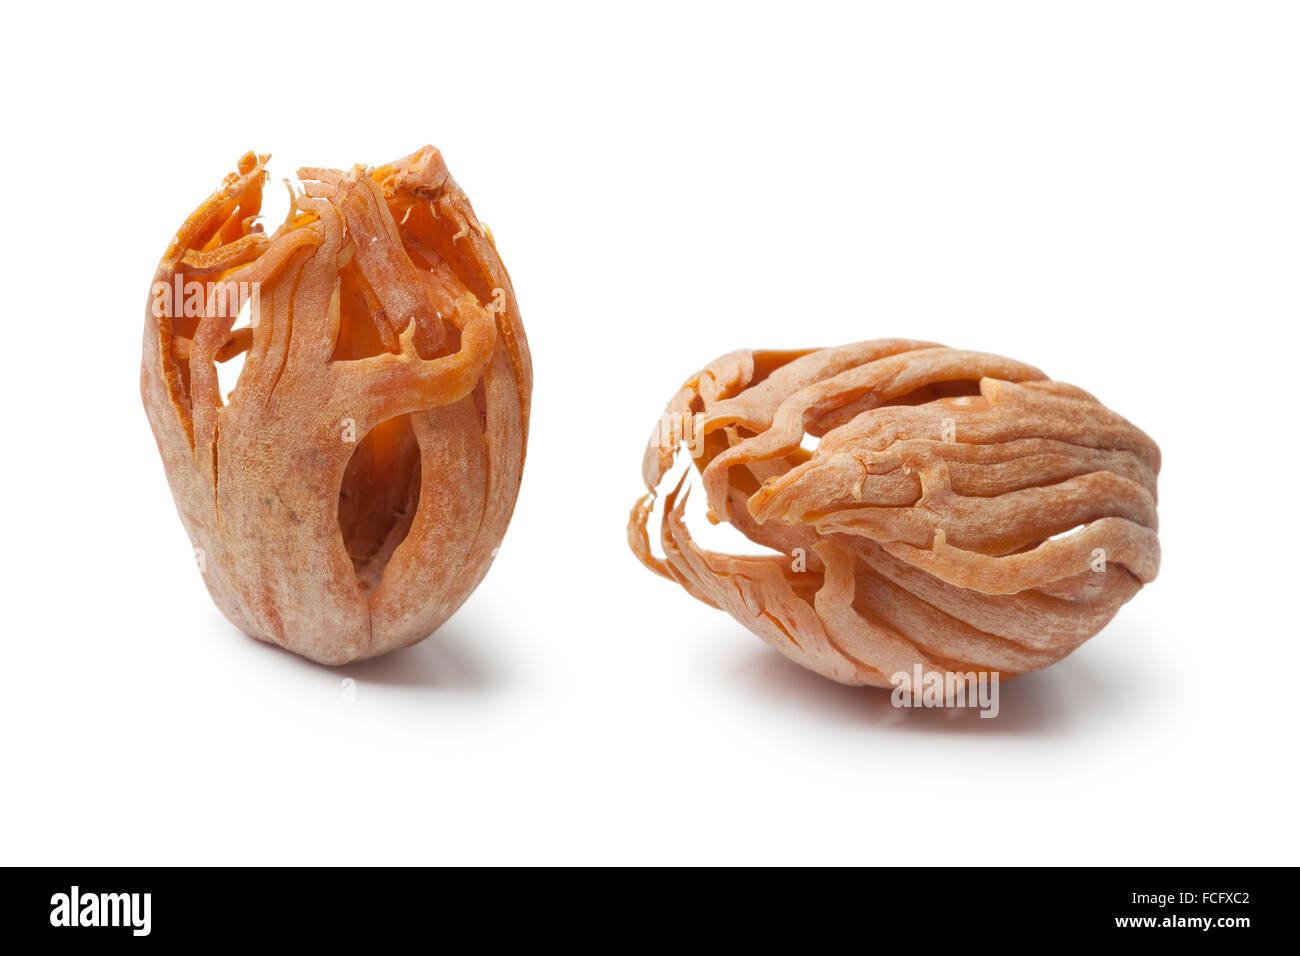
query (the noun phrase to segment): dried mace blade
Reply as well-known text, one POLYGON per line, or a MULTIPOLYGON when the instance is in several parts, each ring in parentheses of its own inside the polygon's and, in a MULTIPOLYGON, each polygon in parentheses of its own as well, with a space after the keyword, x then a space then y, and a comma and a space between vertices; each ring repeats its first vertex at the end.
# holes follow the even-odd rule
POLYGON ((834 348, 796 352, 740 351, 722 357, 691 378, 670 402, 646 452, 642 470, 650 492, 633 506, 628 542, 642 562, 704 602, 723 609, 795 662, 843 684, 890 686, 898 675, 1015 675, 1043 668, 1068 654, 1099 630, 1158 571, 1156 484, 1161 454, 1151 438, 1085 392, 1011 359, 911 340, 876 340, 834 348), (661 526, 663 560, 652 553, 646 528, 657 489, 684 444, 702 476, 711 518, 727 521, 774 555, 734 556, 704 550, 693 541, 684 520, 686 474, 665 500, 661 526), (806 435, 818 439, 815 451, 805 451, 806 435))
POLYGON ((491 563, 515 505, 525 454, 532 381, 531 360, 511 283, 494 245, 436 149, 429 147, 378 169, 302 169, 286 221, 269 237, 257 222, 268 157, 247 153, 219 189, 186 220, 159 264, 146 314, 141 383, 143 398, 175 500, 211 594, 222 613, 248 634, 328 665, 360 660, 417 642, 439 627, 478 585, 491 563), (244 362, 234 390, 223 400, 215 366, 241 355, 244 362))

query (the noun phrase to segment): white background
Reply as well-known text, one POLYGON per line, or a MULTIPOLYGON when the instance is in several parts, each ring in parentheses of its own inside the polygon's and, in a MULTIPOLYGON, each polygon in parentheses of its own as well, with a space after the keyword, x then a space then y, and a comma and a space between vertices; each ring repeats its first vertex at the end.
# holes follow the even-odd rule
POLYGON ((3 381, 4 652, 0 702, 0 861, 44 864, 377 862, 1297 863, 1295 625, 1297 263, 1300 258, 1300 22, 1283 3, 964 4, 578 7, 363 4, 14 8, 7 11, 3 228, 9 339, 3 381), (519 505, 495 567, 464 608, 430 641, 374 662, 330 671, 243 636, 214 609, 194 566, 137 393, 143 309, 155 265, 173 231, 247 148, 271 152, 275 181, 303 165, 377 164, 435 143, 496 238, 516 285, 535 361, 534 427, 519 505), (732 348, 825 345, 903 335, 1012 355, 1090 390, 1161 443, 1162 573, 1102 633, 1050 670, 1002 686, 1000 718, 893 711, 884 692, 843 688, 797 669, 731 620, 642 569, 624 544, 644 440, 666 400, 689 373, 732 348))

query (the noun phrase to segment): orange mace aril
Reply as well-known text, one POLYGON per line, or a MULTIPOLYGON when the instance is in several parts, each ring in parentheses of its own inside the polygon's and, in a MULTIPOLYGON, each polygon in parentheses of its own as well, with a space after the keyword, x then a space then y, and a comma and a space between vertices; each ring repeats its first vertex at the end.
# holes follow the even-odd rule
POLYGON ((1159 570, 1156 495, 1160 451, 1148 436, 1085 392, 1012 359, 902 338, 805 351, 740 351, 725 355, 691 378, 671 401, 644 455, 643 474, 650 492, 633 507, 628 531, 631 548, 646 565, 737 620, 799 664, 842 683, 888 686, 900 675, 1021 674, 1055 663, 1093 635, 1159 570), (711 517, 728 522, 774 555, 734 556, 702 549, 686 529, 684 479, 665 499, 661 524, 662 560, 651 552, 647 524, 656 494, 684 440, 701 475, 711 517), (817 440, 815 451, 804 449, 808 435, 817 440))
POLYGON ((249 634, 329 665, 363 659, 416 642, 440 626, 464 601, 485 575, 511 516, 523 468, 532 382, 531 361, 512 286, 490 234, 479 222, 436 149, 429 147, 378 169, 302 169, 286 221, 269 237, 258 224, 267 157, 247 153, 217 191, 185 221, 159 264, 146 315, 141 387, 170 486, 213 600, 230 620, 249 634), (216 366, 244 356, 235 390, 221 396, 216 366))

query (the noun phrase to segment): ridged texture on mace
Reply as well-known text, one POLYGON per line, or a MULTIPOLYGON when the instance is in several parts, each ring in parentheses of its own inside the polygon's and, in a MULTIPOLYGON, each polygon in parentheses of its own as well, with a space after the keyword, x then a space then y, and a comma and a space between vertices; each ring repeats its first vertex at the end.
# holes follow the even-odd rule
POLYGON ((320 662, 338 664, 373 656, 421 640, 445 621, 483 579, 510 519, 523 468, 532 382, 531 360, 512 287, 490 233, 481 225, 436 149, 429 147, 378 169, 303 169, 287 221, 268 237, 258 223, 267 157, 247 153, 221 187, 187 219, 161 260, 146 316, 141 391, 173 494, 213 599, 228 618, 245 632, 320 662), (222 305, 231 289, 254 288, 252 325, 234 329, 238 315, 222 305), (218 386, 216 364, 247 353, 235 390, 224 400, 218 386), (163 290, 198 289, 194 297, 163 290))
POLYGON ((1101 629, 1158 570, 1156 488, 1160 451, 1150 437, 1079 388, 1050 380, 1040 370, 1011 359, 910 340, 876 340, 834 348, 797 352, 736 351, 694 375, 671 401, 647 449, 642 471, 650 493, 634 506, 628 530, 630 547, 645 564, 706 603, 724 610, 791 659, 841 683, 887 686, 898 672, 998 672, 1003 678, 1039 669, 1064 657, 1101 629), (754 542, 779 554, 738 557, 704 550, 693 541, 684 523, 685 479, 665 497, 660 533, 665 559, 653 555, 646 530, 656 491, 684 442, 701 474, 711 520, 727 520, 754 542), (821 440, 811 454, 800 446, 806 433, 821 440))

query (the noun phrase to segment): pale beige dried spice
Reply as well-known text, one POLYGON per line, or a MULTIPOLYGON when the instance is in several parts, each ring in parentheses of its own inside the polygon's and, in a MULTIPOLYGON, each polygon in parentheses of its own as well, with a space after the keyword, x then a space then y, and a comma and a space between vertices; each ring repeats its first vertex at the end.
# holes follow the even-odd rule
POLYGON ((491 563, 514 508, 524 461, 532 383, 531 361, 512 286, 489 231, 481 225, 436 148, 428 147, 379 169, 303 169, 287 220, 269 237, 258 223, 267 157, 247 153, 217 191, 187 219, 161 259, 146 315, 140 388, 177 506, 215 603, 234 624, 251 635, 327 664, 368 658, 421 640, 444 622, 478 585, 491 563), (243 353, 246 357, 233 393, 221 396, 215 366, 243 353), (239 311, 227 303, 244 288, 253 325, 235 329, 239 311))
POLYGON ((996 673, 1005 678, 1040 669, 1064 657, 1101 629, 1142 586, 1155 578, 1159 563, 1156 498, 1160 451, 1148 436, 1079 388, 1053 381, 1031 366, 1007 358, 911 340, 875 340, 836 348, 788 352, 741 350, 722 357, 691 378, 670 402, 642 462, 648 493, 634 506, 628 529, 630 546, 643 563, 706 603, 723 609, 790 659, 841 684, 889 686, 894 675, 996 673), (690 449, 706 492, 710 520, 726 521, 775 554, 736 556, 707 551, 694 543, 684 521, 687 473, 664 500, 660 532, 664 558, 653 555, 646 529, 657 491, 683 443, 690 449), (805 434, 819 440, 813 452, 804 450, 805 434))

